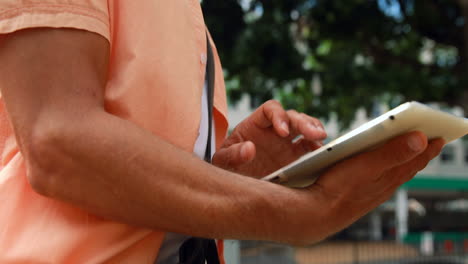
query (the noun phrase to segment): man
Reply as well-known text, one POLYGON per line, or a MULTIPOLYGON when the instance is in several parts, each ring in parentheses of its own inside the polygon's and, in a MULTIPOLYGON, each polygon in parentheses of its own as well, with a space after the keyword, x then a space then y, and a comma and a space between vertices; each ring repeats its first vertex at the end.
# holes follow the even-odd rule
MULTIPOLYGON (((443 144, 441 139, 429 143, 423 134, 415 132, 397 138, 377 149, 340 163, 322 175, 318 182, 307 189, 297 190, 257 180, 318 146, 326 135, 317 119, 292 111, 285 111, 276 101, 267 102, 241 123, 226 140, 226 105, 221 66, 213 45, 215 79, 214 84, 214 143, 218 150, 211 165, 201 159, 209 150, 206 88, 207 36, 198 0, 143 0, 139 1, 73 0, 1 0, 0 6, 0 84, 2 103, 0 108, 2 164, 0 175, 1 218, 0 223, 0 263, 153 263, 158 258, 158 249, 166 247, 164 232, 200 237, 267 240, 295 244, 308 244, 318 241, 348 225, 391 196, 395 189, 413 176, 438 154, 443 144), (305 138, 293 144, 291 140, 301 134, 305 138)), ((175 251, 181 245, 179 240, 171 249, 175 251)))

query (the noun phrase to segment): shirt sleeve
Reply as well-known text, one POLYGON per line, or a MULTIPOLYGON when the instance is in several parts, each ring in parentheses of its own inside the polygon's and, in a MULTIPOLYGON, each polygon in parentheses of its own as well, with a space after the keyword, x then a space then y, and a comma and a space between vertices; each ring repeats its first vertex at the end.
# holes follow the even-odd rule
POLYGON ((85 30, 101 35, 110 41, 110 36, 108 0, 0 0, 0 34, 5 34, 14 32, 22 29, 43 27, 60 28, 73 28, 85 30))

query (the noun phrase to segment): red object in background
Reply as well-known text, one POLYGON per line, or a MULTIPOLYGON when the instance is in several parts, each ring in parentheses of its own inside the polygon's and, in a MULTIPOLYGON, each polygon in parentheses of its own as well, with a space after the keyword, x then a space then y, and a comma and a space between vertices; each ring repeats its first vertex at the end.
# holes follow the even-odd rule
POLYGON ((463 246, 465 254, 467 251, 468 253, 468 239, 465 239, 464 242, 464 246, 463 246))
POLYGON ((453 253, 454 251, 454 242, 450 240, 445 240, 443 246, 444 244, 444 249, 445 253, 453 253))

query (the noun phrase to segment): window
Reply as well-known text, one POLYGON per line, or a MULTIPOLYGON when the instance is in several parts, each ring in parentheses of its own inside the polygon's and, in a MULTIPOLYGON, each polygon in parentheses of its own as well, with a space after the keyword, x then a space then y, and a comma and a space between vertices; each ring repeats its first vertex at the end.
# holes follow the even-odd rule
POLYGON ((468 144, 465 145, 465 150, 464 154, 465 158, 465 163, 468 164, 468 144))
POLYGON ((441 154, 441 159, 442 163, 453 163, 455 160, 455 151, 454 146, 450 145, 448 145, 444 147, 441 154))

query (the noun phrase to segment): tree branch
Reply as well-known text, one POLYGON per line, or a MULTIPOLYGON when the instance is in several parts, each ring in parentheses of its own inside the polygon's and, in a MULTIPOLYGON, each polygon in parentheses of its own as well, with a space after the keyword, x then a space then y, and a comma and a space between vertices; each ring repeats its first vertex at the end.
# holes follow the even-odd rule
MULTIPOLYGON (((463 45, 463 41, 461 37, 462 33, 458 28, 454 27, 445 27, 443 31, 437 30, 433 30, 435 29, 433 25, 427 23, 427 21, 421 21, 420 17, 416 17, 406 14, 405 18, 405 22, 407 23, 416 31, 422 36, 426 37, 435 41, 438 43, 452 46, 459 47, 463 45)), ((445 20, 450 20, 450 19, 443 10, 444 10, 444 6, 440 2, 436 1, 425 1, 425 7, 424 12, 430 14, 434 13, 441 16, 445 20)), ((405 0, 398 0, 399 4, 406 7, 405 0)), ((461 1, 467 1, 465 0, 458 0, 461 1)), ((441 24, 439 27, 443 27, 441 24)), ((455 23, 454 21, 451 22, 455 23)))
MULTIPOLYGON (((465 24, 464 22, 463 33, 463 52, 460 53, 460 59, 464 64, 464 71, 468 76, 468 62, 467 64, 468 56, 468 0, 458 0, 459 3, 462 10, 462 14, 464 18, 465 24)), ((466 115, 467 112, 468 114, 468 89, 462 89, 463 92, 462 92, 461 96, 457 97, 459 102, 458 103, 464 110, 466 115)))
POLYGON ((385 64, 391 64, 399 66, 410 66, 415 71, 419 71, 423 69, 423 68, 428 69, 432 73, 436 72, 440 68, 435 65, 425 65, 416 60, 408 58, 409 57, 398 56, 380 46, 370 44, 366 46, 366 49, 373 58, 378 62, 385 64))
MULTIPOLYGON (((468 59, 468 0, 458 0, 459 3, 461 8, 465 23, 464 22, 463 33, 463 49, 462 56, 464 59, 468 59)), ((466 70, 466 71, 468 75, 468 66, 466 70)))

